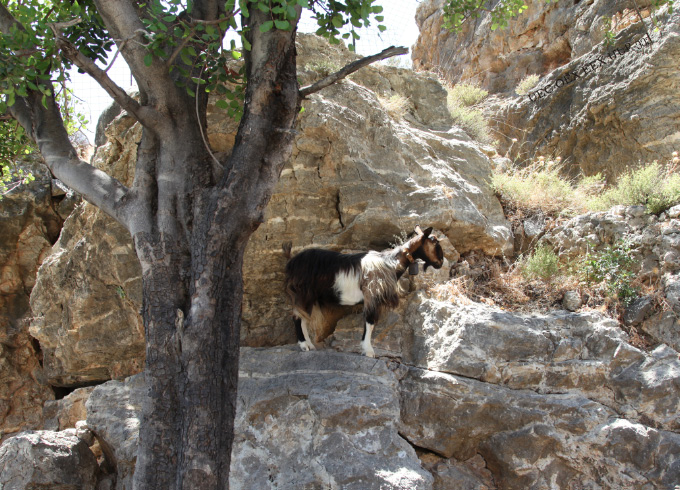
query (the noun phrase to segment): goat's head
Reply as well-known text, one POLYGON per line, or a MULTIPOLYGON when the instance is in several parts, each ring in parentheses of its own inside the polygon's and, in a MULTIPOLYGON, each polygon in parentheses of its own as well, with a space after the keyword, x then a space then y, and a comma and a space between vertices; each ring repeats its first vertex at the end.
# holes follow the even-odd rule
POLYGON ((437 238, 432 234, 432 226, 423 231, 418 225, 415 230, 415 235, 403 245, 404 251, 411 255, 414 259, 422 259, 425 263, 424 270, 431 266, 439 270, 443 264, 444 256, 442 248, 437 238))

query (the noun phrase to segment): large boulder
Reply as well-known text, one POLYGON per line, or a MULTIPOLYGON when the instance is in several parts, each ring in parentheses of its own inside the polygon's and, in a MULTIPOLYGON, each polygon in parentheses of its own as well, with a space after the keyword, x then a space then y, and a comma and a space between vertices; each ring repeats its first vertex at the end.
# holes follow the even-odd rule
POLYGON ((75 435, 75 431, 69 432, 35 431, 37 432, 24 432, 9 439, 0 446, 0 487, 4 490, 59 490, 74 489, 81 490, 95 490, 99 468, 96 458, 86 443, 75 435))
POLYGON ((115 474, 116 490, 132 490, 132 483, 137 453, 141 406, 146 393, 146 389, 143 375, 139 374, 121 381, 110 381, 96 387, 91 394, 86 403, 87 416, 86 420, 88 429, 92 431, 100 446, 110 472, 115 474))
MULTIPOLYGON (((436 79, 389 66, 368 67, 345 81, 309 97, 299 118, 293 156, 282 172, 262 224, 250 240, 244 259, 243 346, 281 345, 295 340, 283 287, 284 256, 281 249, 283 242, 292 242, 294 252, 312 245, 336 249, 364 250, 389 247, 418 224, 435 227, 451 245, 451 254, 477 249, 490 254, 510 253, 512 246, 511 229, 488 183, 492 163, 488 155, 460 131, 452 127, 445 105, 446 93, 436 79), (403 116, 391 116, 386 105, 392 95, 411 100, 403 116)), ((39 340, 45 354, 45 368, 51 384, 71 386, 127 376, 138 372, 144 357, 143 330, 139 314, 141 303, 141 273, 130 239, 124 229, 89 204, 84 204, 67 221, 59 241, 41 269, 31 300, 33 315, 30 332, 39 340)), ((125 183, 131 183, 141 128, 124 113, 116 116, 106 130, 108 141, 97 149, 93 162, 125 183)), ((305 84, 320 76, 313 68, 313 60, 337 59, 340 65, 354 57, 344 48, 332 47, 315 36, 299 36, 300 72, 305 84)), ((237 125, 211 104, 208 113, 208 136, 215 152, 229 153, 237 125)))

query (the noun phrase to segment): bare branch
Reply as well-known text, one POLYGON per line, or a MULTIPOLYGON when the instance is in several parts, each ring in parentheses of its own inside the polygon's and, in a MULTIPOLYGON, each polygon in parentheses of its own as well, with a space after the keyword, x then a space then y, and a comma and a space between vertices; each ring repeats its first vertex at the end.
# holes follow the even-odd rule
POLYGON ((403 55, 408 53, 408 48, 392 46, 375 55, 362 58, 345 66, 340 70, 318 81, 311 85, 301 88, 299 92, 301 98, 304 98, 333 84, 364 67, 378 61, 386 59, 394 56, 403 55))

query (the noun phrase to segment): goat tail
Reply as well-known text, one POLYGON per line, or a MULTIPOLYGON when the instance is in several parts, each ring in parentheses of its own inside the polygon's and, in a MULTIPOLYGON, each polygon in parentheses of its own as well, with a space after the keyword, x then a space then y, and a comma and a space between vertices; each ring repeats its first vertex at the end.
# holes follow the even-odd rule
POLYGON ((293 242, 289 241, 282 244, 282 250, 287 260, 290 260, 292 255, 292 243, 293 242))

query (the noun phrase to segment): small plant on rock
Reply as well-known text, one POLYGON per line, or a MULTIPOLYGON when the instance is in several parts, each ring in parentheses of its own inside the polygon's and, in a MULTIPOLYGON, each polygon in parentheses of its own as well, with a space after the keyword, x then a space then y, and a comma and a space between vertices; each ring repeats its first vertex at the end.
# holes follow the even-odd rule
POLYGON ((523 260, 520 265, 520 270, 525 279, 529 280, 538 279, 545 281, 550 281, 559 274, 559 257, 548 244, 539 244, 532 252, 532 253, 523 260))
POLYGON ((523 78, 516 87, 515 92, 519 95, 525 95, 537 85, 539 80, 539 76, 535 74, 531 74, 533 75, 528 75, 523 78))
POLYGON ((677 152, 674 152, 672 159, 664 165, 655 161, 649 164, 627 172, 619 176, 616 185, 611 187, 600 195, 591 199, 588 206, 594 210, 605 210, 615 205, 644 205, 649 213, 656 214, 660 213, 680 202, 680 174, 677 173, 679 164, 677 152))
POLYGON ((639 294, 639 289, 634 283, 636 276, 634 270, 635 261, 631 244, 626 241, 620 241, 599 251, 588 253, 581 268, 582 279, 586 286, 595 288, 603 292, 607 298, 618 302, 626 308, 639 294))

